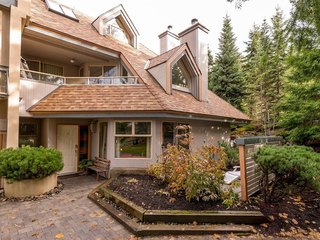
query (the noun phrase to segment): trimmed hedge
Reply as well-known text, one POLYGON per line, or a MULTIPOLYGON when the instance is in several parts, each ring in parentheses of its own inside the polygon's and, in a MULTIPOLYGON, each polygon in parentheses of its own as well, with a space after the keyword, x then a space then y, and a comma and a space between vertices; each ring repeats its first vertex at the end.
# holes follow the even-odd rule
POLYGON ((62 170, 64 165, 62 159, 62 154, 58 150, 50 148, 24 146, 20 148, 11 148, 5 149, 0 151, 0 176, 3 176, 10 180, 16 180, 33 179, 42 178, 50 175, 55 172, 62 170))

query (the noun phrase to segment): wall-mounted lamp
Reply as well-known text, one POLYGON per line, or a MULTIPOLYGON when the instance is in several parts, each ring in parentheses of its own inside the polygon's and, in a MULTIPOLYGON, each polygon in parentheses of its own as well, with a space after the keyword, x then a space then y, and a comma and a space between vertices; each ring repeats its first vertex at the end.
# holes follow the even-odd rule
POLYGON ((75 59, 73 58, 71 59, 70 60, 71 65, 72 64, 75 63, 75 59))

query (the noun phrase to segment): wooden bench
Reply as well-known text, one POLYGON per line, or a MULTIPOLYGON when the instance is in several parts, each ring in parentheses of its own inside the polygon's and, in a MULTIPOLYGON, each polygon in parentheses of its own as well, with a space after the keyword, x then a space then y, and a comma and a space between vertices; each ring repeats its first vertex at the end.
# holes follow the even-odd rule
POLYGON ((97 180, 99 180, 99 177, 100 173, 103 173, 105 178, 108 178, 108 175, 110 167, 110 160, 97 157, 95 157, 94 161, 92 166, 88 167, 88 169, 90 169, 96 172, 97 176, 96 177, 97 180))

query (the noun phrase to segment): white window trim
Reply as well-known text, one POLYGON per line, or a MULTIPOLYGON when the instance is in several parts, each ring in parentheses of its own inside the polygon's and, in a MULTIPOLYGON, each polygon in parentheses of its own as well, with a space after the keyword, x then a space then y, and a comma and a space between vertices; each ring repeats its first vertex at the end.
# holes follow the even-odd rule
POLYGON ((152 146, 152 136, 153 130, 152 132, 153 125, 153 121, 149 120, 120 120, 118 121, 114 121, 114 150, 113 148, 114 158, 116 160, 152 160, 153 147, 152 146), (125 158, 116 157, 115 150, 115 141, 116 137, 150 137, 150 157, 144 157, 146 158, 141 157, 125 158), (150 122, 151 126, 150 127, 150 134, 133 134, 135 129, 135 122, 150 122), (131 122, 132 124, 132 129, 131 134, 117 134, 116 131, 116 124, 119 122, 131 122))

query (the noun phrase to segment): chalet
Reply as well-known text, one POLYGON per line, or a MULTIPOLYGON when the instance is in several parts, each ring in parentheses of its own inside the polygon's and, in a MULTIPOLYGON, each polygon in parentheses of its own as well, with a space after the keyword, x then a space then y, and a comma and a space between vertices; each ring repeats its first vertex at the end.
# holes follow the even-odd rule
POLYGON ((247 116, 208 90, 208 29, 194 18, 188 28, 178 34, 172 32, 171 26, 159 36, 160 42, 160 55, 156 54, 139 42, 139 32, 122 5, 117 6, 103 13, 94 20, 89 17, 54 0, 8 0, 0 2, 0 148, 17 147, 23 145, 41 146, 57 148, 63 153, 64 168, 60 174, 69 174, 77 172, 79 160, 97 157, 111 159, 111 168, 144 168, 154 162, 168 144, 179 144, 176 125, 191 125, 193 138, 189 148, 196 149, 203 144, 214 144, 223 139, 227 140, 230 136, 230 124, 241 123, 249 120, 247 116))

